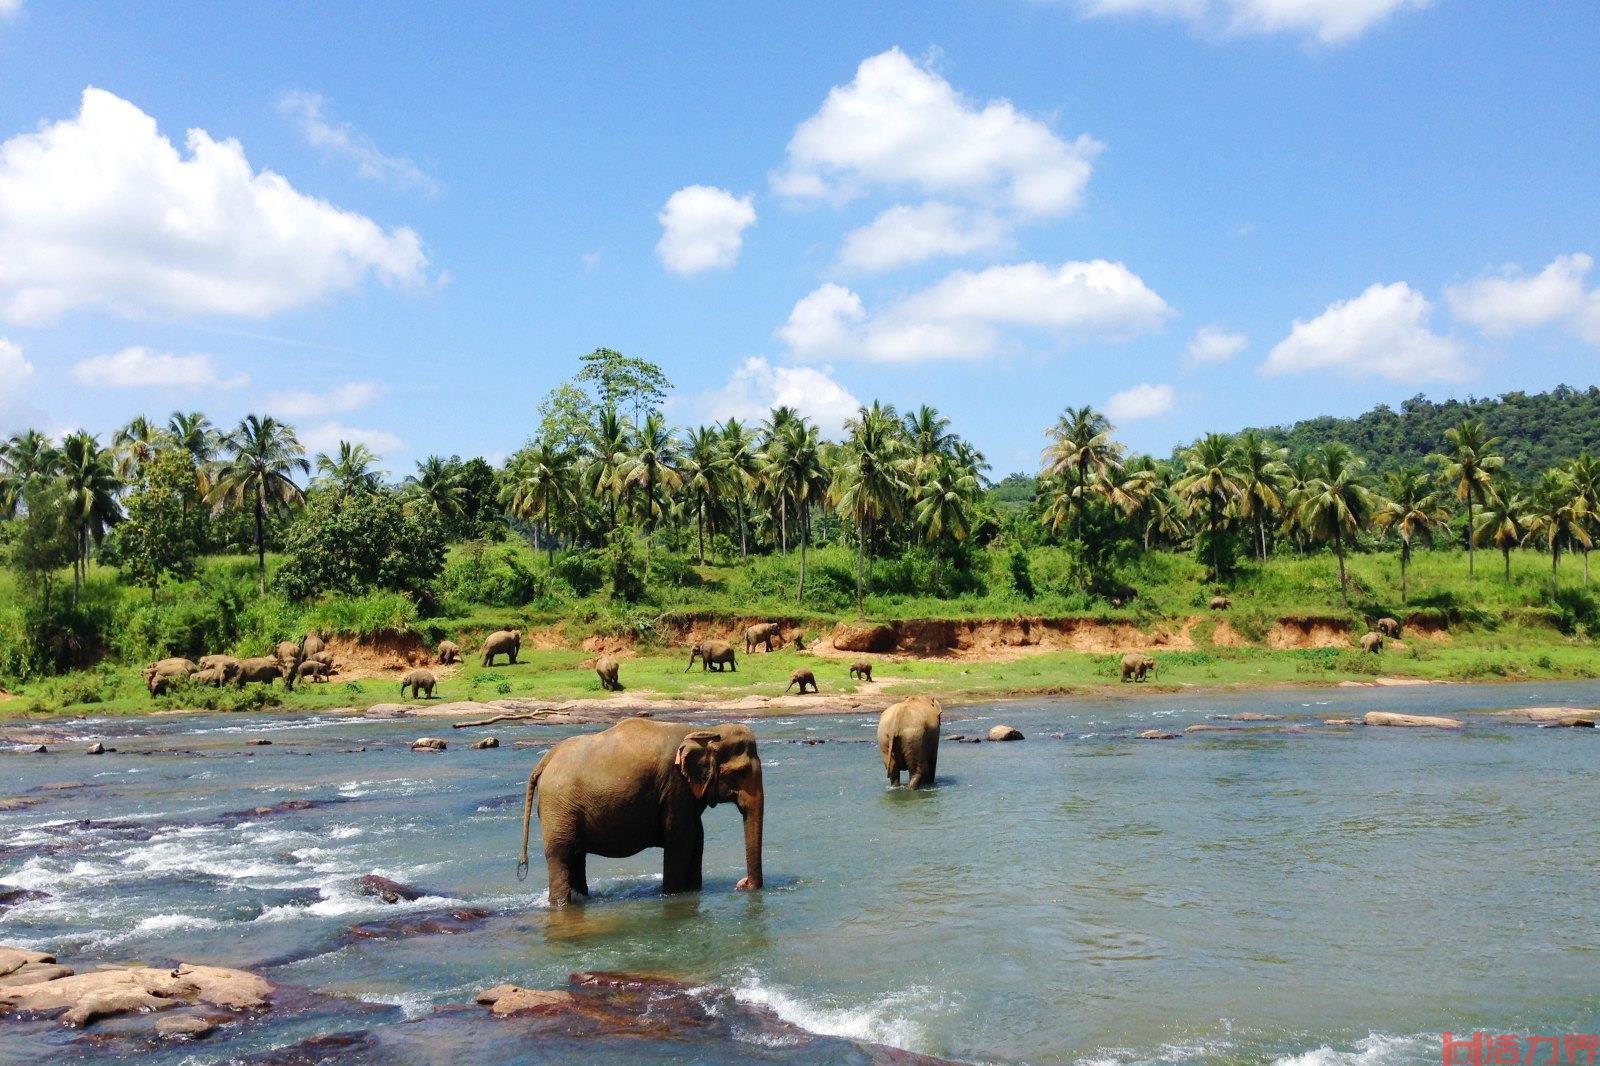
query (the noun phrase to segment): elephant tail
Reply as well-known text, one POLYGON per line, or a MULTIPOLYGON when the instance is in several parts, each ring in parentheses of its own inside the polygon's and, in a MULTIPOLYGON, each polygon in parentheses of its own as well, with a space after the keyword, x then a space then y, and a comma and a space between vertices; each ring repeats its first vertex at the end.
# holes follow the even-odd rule
POLYGON ((517 869, 517 878, 519 882, 525 879, 529 867, 528 853, 531 819, 535 791, 538 780, 550 756, 548 751, 539 761, 529 775, 526 788, 522 833, 522 843, 519 863, 517 869))

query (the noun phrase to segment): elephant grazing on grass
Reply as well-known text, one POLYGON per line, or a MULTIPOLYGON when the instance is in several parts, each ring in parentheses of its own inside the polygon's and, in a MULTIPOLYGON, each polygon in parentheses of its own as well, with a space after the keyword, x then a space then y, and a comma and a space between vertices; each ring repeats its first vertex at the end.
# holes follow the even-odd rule
POLYGON ((813 671, 807 668, 793 670, 789 683, 784 690, 786 694, 789 689, 798 685, 798 694, 805 695, 808 688, 814 694, 819 692, 813 671))
POLYGON ((605 655, 596 660, 595 667, 602 689, 608 691, 620 691, 622 687, 619 681, 619 676, 620 665, 617 659, 609 655, 605 655))
POLYGON ((736 653, 732 645, 725 641, 715 640, 704 640, 692 645, 687 672, 691 669, 698 658, 701 662, 703 671, 714 669, 720 673, 725 667, 737 672, 736 653))
POLYGON ((1399 639, 1401 635, 1401 622, 1391 617, 1379 618, 1376 624, 1376 631, 1387 639, 1399 639))
POLYGON ((440 641, 437 647, 437 654, 438 662, 442 665, 448 665, 461 662, 463 658, 461 648, 453 641, 447 639, 440 641))
POLYGON ((663 849, 663 892, 697 891, 702 886, 703 810, 722 802, 732 802, 743 816, 746 872, 737 889, 761 889, 764 792, 761 763, 754 734, 743 724, 718 725, 709 730, 633 717, 599 733, 567 738, 546 752, 530 774, 526 789, 519 879, 527 874, 530 825, 536 793, 549 879, 548 898, 553 907, 567 906, 574 891, 587 895, 586 856, 626 857, 655 846, 663 849))
POLYGON ((1360 640, 1360 645, 1363 651, 1378 655, 1382 651, 1385 639, 1381 633, 1374 631, 1363 635, 1360 640))
POLYGON ((756 646, 761 645, 769 654, 773 649, 774 641, 781 648, 784 642, 780 624, 769 622, 752 625, 744 631, 744 640, 747 654, 753 654, 756 646))
POLYGON ((262 683, 270 686, 273 681, 282 678, 286 690, 292 690, 294 679, 294 673, 283 666, 276 657, 264 656, 240 660, 234 683, 241 688, 248 683, 262 683))
POLYGON ((483 653, 483 667, 493 666, 493 660, 500 655, 507 655, 508 665, 516 665, 521 643, 521 635, 519 631, 496 631, 485 638, 483 653))
POLYGON ((437 679, 430 671, 423 669, 414 669, 403 676, 400 688, 401 695, 404 699, 409 688, 412 698, 432 698, 437 679))
POLYGON ((172 657, 149 664, 142 670, 141 675, 152 698, 165 692, 177 681, 186 680, 198 671, 199 667, 189 659, 180 657, 172 657))
POLYGON ((1126 682, 1130 681, 1139 682, 1146 680, 1147 675, 1155 670, 1156 664, 1155 660, 1149 656, 1142 653, 1129 653, 1122 658, 1121 665, 1121 681, 1126 682))
POLYGON ((935 781, 942 715, 942 706, 937 699, 921 695, 910 697, 885 709, 880 718, 877 729, 877 738, 890 785, 899 786, 901 770, 909 773, 908 788, 915 790, 932 786, 935 781))
POLYGON ((849 668, 849 676, 854 680, 863 680, 870 683, 872 679, 873 664, 868 661, 855 661, 849 668))
POLYGON ((1217 595, 1211 598, 1209 602, 1210 609, 1215 610, 1227 610, 1231 608, 1231 601, 1227 596, 1217 595))

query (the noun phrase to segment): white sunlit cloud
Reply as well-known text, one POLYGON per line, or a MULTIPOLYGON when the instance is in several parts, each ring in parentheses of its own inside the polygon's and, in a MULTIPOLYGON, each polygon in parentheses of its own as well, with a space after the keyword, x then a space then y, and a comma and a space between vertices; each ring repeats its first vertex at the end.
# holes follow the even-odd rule
POLYGON ((704 185, 692 185, 678 190, 670 196, 658 216, 663 232, 657 247, 658 256, 667 270, 678 275, 689 275, 715 269, 727 269, 735 264, 742 249, 744 231, 757 221, 751 196, 737 197, 727 190, 704 185))
POLYGON ((358 381, 343 384, 326 391, 295 390, 271 394, 264 407, 275 415, 290 419, 324 416, 357 410, 371 403, 379 394, 379 388, 374 383, 358 381))
POLYGON ((835 379, 830 367, 774 365, 762 357, 749 357, 737 366, 724 386, 704 393, 689 404, 700 418, 719 421, 734 418, 747 423, 760 422, 776 406, 789 406, 813 421, 826 437, 838 438, 845 421, 856 414, 861 402, 835 379))
POLYGON ((6 19, 14 16, 20 12, 22 5, 22 0, 0 0, 0 19, 6 19))
POLYGON ((404 441, 394 433, 382 429, 353 427, 332 420, 302 428, 298 432, 298 436, 308 455, 336 453, 341 441, 364 445, 381 456, 397 452, 404 448, 404 441))
POLYGON ((1244 334, 1229 331, 1221 326, 1213 324, 1204 326, 1197 330, 1186 349, 1185 356, 1190 362, 1203 364, 1225 362, 1242 352, 1248 345, 1248 337, 1244 334))
POLYGON ((237 140, 217 140, 201 129, 188 130, 184 154, 158 130, 155 120, 128 101, 92 86, 84 91, 79 114, 0 143, 0 315, 0 319, 27 325, 47 324, 74 308, 99 308, 125 315, 172 314, 260 317, 303 306, 360 286, 368 276, 409 288, 425 283, 427 262, 418 235, 407 227, 387 230, 370 219, 298 191, 276 172, 254 170, 237 140))
POLYGON ((869 314, 858 294, 837 283, 826 283, 798 301, 778 333, 796 358, 811 361, 844 358, 890 363, 913 363, 942 359, 979 358, 997 353, 1009 328, 1050 330, 1066 341, 1078 339, 1123 340, 1159 329, 1172 309, 1124 264, 1099 260, 1065 263, 1057 267, 1031 262, 952 273, 928 288, 899 299, 876 314, 869 314))
POLYGON ((0 388, 0 432, 12 432, 24 423, 34 420, 38 415, 25 401, 28 390, 35 375, 35 367, 25 356, 20 346, 4 337, 0 337, 0 382, 4 382, 4 388, 0 388))
POLYGON ((1446 298, 1456 318, 1472 324, 1491 335, 1504 336, 1526 329, 1560 324, 1588 341, 1600 344, 1600 289, 1586 289, 1585 280, 1594 263, 1592 257, 1582 252, 1558 257, 1536 274, 1529 275, 1514 265, 1446 289, 1446 298))
POLYGON ((1288 337, 1273 348, 1263 368, 1269 375, 1329 369, 1357 377, 1377 376, 1404 383, 1462 379, 1467 373, 1464 350, 1456 341, 1431 331, 1432 304, 1403 281, 1387 285, 1375 284, 1353 299, 1332 303, 1323 313, 1308 321, 1296 320, 1288 337))
POLYGON ((73 377, 82 384, 94 387, 125 389, 146 388, 191 391, 242 388, 250 384, 250 376, 242 372, 227 373, 220 369, 212 355, 202 353, 180 354, 158 351, 148 347, 133 346, 114 353, 81 360, 72 367, 73 377))
POLYGON ((349 123, 336 120, 327 113, 327 102, 321 94, 291 90, 280 97, 278 105, 280 112, 292 119, 308 144, 330 155, 340 157, 354 164, 359 175, 372 180, 416 188, 430 195, 439 191, 437 182, 408 159, 385 155, 370 137, 349 123))
POLYGON ((926 197, 919 206, 896 205, 848 236, 840 264, 856 270, 882 270, 934 257, 1004 247, 1014 224, 1060 216, 1079 206, 1102 145, 1087 135, 1065 140, 1047 124, 1002 99, 980 105, 968 99, 936 71, 894 48, 862 61, 850 83, 833 88, 818 111, 798 125, 788 145, 785 165, 771 176, 773 191, 793 201, 841 203, 873 193, 926 197))
POLYGON ((1175 404, 1175 391, 1169 384, 1140 383, 1128 389, 1115 393, 1104 404, 1104 414, 1115 424, 1161 416, 1172 410, 1175 404))
POLYGON ((1286 33, 1301 34, 1327 46, 1347 43, 1402 11, 1426 8, 1432 0, 1079 0, 1080 9, 1091 16, 1145 15, 1183 19, 1207 31, 1232 35, 1286 33))

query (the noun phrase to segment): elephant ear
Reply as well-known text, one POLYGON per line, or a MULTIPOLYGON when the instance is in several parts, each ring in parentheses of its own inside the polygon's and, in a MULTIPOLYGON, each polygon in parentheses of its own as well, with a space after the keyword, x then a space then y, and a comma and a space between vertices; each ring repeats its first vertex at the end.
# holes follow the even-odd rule
POLYGON ((696 799, 703 798, 714 781, 717 769, 714 749, 716 742, 720 739, 719 734, 713 731, 696 731, 687 735, 676 751, 674 764, 683 775, 696 799))

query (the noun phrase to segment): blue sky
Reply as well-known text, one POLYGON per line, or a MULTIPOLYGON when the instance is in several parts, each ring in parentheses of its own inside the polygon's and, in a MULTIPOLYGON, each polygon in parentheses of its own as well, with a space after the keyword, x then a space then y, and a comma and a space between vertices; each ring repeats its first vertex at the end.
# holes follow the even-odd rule
POLYGON ((994 0, 896 5, 539 5, 126 5, 0 0, 0 426, 109 431, 132 415, 201 407, 223 424, 260 409, 288 416, 314 449, 347 437, 372 442, 397 476, 429 452, 505 456, 532 432, 538 400, 598 345, 657 360, 675 384, 671 414, 682 423, 793 402, 832 425, 858 400, 937 405, 1005 471, 1034 466, 1044 428, 1068 404, 1107 407, 1130 445, 1160 453, 1205 431, 1362 410, 1379 401, 1595 383, 1600 328, 1600 6, 1551 0, 994 0))

